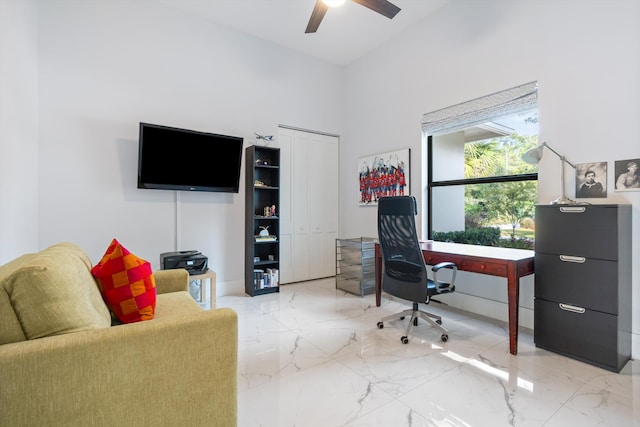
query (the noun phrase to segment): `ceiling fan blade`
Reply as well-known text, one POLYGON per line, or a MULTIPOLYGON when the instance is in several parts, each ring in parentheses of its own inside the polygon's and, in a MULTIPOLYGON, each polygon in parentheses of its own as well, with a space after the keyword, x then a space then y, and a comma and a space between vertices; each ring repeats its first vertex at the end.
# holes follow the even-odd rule
POLYGON ((328 6, 324 4, 322 0, 317 0, 308 23, 305 33, 315 33, 317 30, 324 16, 328 9, 328 6))
POLYGON ((353 0, 354 2, 366 7, 390 19, 392 19, 401 9, 393 4, 386 0, 353 0))

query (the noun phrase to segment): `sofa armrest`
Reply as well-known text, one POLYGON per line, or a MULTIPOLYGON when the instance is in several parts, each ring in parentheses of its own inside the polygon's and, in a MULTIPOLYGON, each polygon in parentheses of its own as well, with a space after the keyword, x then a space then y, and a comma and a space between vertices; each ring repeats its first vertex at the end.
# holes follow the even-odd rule
POLYGON ((187 315, 141 322, 103 329, 73 333, 0 346, 0 412, 3 425, 41 425, 43 421, 55 425, 75 426, 144 425, 230 426, 237 424, 237 315, 232 309, 223 308, 187 315))
POLYGON ((167 270, 158 270, 153 272, 156 285, 156 293, 160 294, 165 293, 181 291, 188 291, 189 287, 189 273, 184 269, 171 269, 167 270))

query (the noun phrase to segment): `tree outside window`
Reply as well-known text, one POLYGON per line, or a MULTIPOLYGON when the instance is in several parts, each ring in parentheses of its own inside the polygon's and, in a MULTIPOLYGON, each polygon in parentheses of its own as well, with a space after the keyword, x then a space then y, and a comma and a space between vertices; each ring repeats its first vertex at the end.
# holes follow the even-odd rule
POLYGON ((429 137, 429 177, 428 181, 429 203, 429 237, 436 240, 464 243, 532 249, 534 233, 534 210, 537 199, 537 171, 535 166, 525 163, 521 158, 523 153, 538 145, 537 128, 537 114, 535 110, 504 118, 449 134, 429 137))

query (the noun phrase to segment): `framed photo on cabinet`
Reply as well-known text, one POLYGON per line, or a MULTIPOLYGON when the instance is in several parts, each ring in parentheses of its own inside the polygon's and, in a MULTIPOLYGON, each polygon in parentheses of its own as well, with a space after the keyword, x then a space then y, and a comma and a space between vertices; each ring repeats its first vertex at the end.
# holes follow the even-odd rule
POLYGON ((631 159, 615 161, 615 191, 640 191, 640 158, 631 159))
POLYGON ((607 198, 607 162, 598 162, 594 163, 575 164, 576 176, 576 198, 607 198))
POLYGON ((410 149, 404 149, 395 151, 363 157, 358 160, 359 196, 358 202, 360 206, 376 206, 380 197, 389 196, 410 195, 410 149))

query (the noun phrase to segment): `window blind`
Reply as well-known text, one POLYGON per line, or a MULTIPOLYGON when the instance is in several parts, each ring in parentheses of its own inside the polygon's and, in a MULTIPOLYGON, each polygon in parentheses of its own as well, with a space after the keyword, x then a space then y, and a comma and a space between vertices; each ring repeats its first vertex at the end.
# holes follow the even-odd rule
POLYGON ((472 100, 448 107, 424 114, 422 118, 422 129, 428 136, 453 132, 475 125, 487 122, 499 117, 529 110, 537 106, 537 81, 534 81, 472 100))

